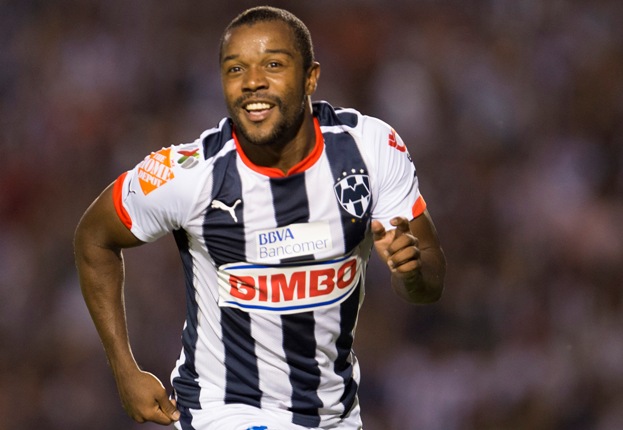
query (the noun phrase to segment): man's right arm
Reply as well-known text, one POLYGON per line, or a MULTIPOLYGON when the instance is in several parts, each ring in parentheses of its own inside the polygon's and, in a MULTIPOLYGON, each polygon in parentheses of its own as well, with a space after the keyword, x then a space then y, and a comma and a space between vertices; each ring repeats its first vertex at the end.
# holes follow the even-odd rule
POLYGON ((150 421, 168 425, 180 417, 174 403, 170 401, 161 382, 150 373, 141 371, 133 356, 130 345, 125 314, 124 295, 124 266, 122 249, 137 246, 142 244, 121 221, 114 207, 111 184, 89 207, 78 224, 74 238, 75 257, 83 296, 102 342, 110 365, 112 369, 123 405, 130 417, 139 422, 150 421))

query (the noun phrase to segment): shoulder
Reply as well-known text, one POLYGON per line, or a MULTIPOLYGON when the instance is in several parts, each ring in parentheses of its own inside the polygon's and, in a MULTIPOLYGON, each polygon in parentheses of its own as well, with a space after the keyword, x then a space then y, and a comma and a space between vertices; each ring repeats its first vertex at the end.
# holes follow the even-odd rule
POLYGON ((214 158, 225 152, 230 151, 233 147, 233 137, 231 123, 226 117, 216 127, 208 129, 202 132, 199 137, 192 142, 172 145, 161 149, 148 155, 138 166, 146 170, 166 171, 170 168, 173 175, 179 172, 182 176, 201 169, 195 169, 196 166, 204 166, 211 163, 214 158))
POLYGON ((323 101, 313 103, 315 117, 316 116, 319 120, 321 128, 325 131, 342 131, 357 135, 372 137, 377 134, 385 136, 392 132, 393 128, 381 119, 368 115, 363 114, 358 110, 351 108, 334 107, 327 102, 323 101))
POLYGON ((216 156, 224 150, 228 151, 228 144, 233 141, 233 127, 230 118, 224 118, 219 122, 218 126, 204 131, 195 142, 196 143, 200 144, 202 152, 202 158, 208 160, 216 156))
POLYGON ((211 169, 214 159, 220 155, 234 149, 231 128, 227 119, 223 119, 218 126, 205 131, 193 142, 167 146, 151 153, 138 163, 132 171, 132 179, 133 188, 140 188, 141 193, 145 196, 162 194, 166 189, 170 192, 178 193, 185 189, 196 188, 192 185, 200 183, 200 178, 206 175, 211 169))
POLYGON ((341 108, 335 108, 327 102, 323 101, 313 102, 314 116, 318 118, 321 128, 325 129, 334 127, 338 129, 355 129, 361 124, 362 114, 355 109, 341 108))

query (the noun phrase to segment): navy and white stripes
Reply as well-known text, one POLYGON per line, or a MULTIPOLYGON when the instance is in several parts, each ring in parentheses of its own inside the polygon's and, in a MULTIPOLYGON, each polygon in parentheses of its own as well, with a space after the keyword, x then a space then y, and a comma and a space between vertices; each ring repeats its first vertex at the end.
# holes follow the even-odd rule
POLYGON ((415 170, 408 155, 394 150, 386 141, 393 131, 385 124, 350 110, 335 110, 325 102, 313 104, 318 134, 315 151, 303 162, 304 168, 289 175, 276 175, 251 164, 237 146, 231 122, 226 119, 191 144, 164 150, 154 158, 170 167, 169 180, 147 194, 130 185, 140 179, 138 168, 122 178, 119 207, 126 211, 132 232, 146 242, 173 230, 183 264, 187 297, 187 317, 182 336, 183 348, 171 377, 177 400, 184 411, 181 427, 192 429, 191 414, 187 408, 204 410, 230 404, 242 404, 279 411, 289 416, 289 421, 308 428, 335 425, 354 408, 358 408, 357 395, 359 369, 352 348, 357 317, 364 295, 365 270, 372 244, 368 225, 378 212, 409 217, 419 194, 415 170), (392 195, 378 194, 389 180, 406 183, 392 195), (381 167, 386 157, 394 171, 387 173, 381 167))

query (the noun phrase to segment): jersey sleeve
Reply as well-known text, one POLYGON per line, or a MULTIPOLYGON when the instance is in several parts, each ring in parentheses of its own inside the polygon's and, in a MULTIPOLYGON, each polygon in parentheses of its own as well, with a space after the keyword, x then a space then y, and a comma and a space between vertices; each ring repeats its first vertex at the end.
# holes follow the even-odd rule
POLYGON ((372 213, 372 218, 379 221, 387 228, 394 228, 388 223, 393 217, 401 216, 410 220, 422 214, 426 208, 426 203, 420 192, 418 179, 415 166, 407 148, 400 136, 391 126, 374 118, 366 117, 364 125, 364 133, 365 139, 372 139, 374 143, 372 146, 373 160, 375 168, 375 189, 372 213))
POLYGON ((196 175, 200 169, 195 169, 200 157, 201 147, 198 143, 164 148, 149 155, 131 170, 119 175, 113 187, 113 201, 118 217, 138 239, 147 242, 151 242, 168 233, 184 226, 196 198, 197 188, 189 185, 197 182, 196 175))

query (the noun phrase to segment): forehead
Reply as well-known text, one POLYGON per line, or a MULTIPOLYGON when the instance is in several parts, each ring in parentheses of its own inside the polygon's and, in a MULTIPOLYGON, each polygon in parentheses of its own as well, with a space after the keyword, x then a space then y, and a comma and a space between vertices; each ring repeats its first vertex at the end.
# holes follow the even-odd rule
POLYGON ((281 21, 276 20, 274 21, 260 22, 250 25, 244 25, 230 29, 223 39, 222 54, 221 61, 228 58, 245 54, 257 53, 264 53, 272 51, 285 51, 295 55, 297 54, 294 32, 289 25, 281 21))

